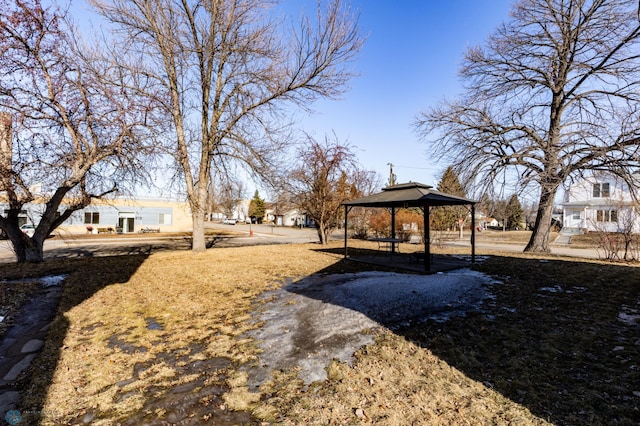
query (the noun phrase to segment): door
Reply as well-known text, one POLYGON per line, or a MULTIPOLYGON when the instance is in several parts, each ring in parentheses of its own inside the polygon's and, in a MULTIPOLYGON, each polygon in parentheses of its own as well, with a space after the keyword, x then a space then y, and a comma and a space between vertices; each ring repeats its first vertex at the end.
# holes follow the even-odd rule
POLYGON ((118 227, 121 232, 126 233, 134 232, 135 222, 135 213, 126 213, 120 212, 118 219, 118 227))

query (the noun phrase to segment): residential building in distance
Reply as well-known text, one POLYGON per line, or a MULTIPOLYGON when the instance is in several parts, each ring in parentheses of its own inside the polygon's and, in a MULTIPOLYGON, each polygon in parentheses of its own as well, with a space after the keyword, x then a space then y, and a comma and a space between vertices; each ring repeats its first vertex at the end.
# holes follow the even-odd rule
MULTIPOLYGON (((623 232, 630 231, 635 233, 640 232, 640 205, 634 200, 632 188, 622 179, 610 173, 598 172, 574 182, 565 194, 565 199, 562 204, 563 212, 563 233, 608 232, 623 232)), ((635 180, 640 184, 640 175, 634 175, 635 180)), ((634 185, 635 192, 640 189, 640 185, 634 185)))

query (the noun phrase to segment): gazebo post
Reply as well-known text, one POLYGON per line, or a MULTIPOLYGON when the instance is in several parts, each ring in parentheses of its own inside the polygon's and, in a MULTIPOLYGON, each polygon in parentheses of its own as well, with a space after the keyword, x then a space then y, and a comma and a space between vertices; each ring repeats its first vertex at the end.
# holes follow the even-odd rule
POLYGON ((472 226, 471 233, 471 262, 475 264, 475 233, 476 229, 475 222, 475 204, 471 204, 471 228, 472 226))
POLYGON ((347 246, 348 248, 347 241, 347 233, 348 217, 348 213, 351 209, 346 205, 345 204, 345 208, 344 229, 344 257, 346 260, 347 256, 347 246))
POLYGON ((425 204, 423 218, 424 216, 424 225, 423 223, 424 233, 425 254, 424 261, 424 266, 426 273, 431 271, 430 246, 430 213, 429 206, 425 204))
MULTIPOLYGON (((395 207, 391 206, 391 240, 395 240, 395 207)), ((393 241, 391 243, 391 250, 392 256, 395 252, 395 242, 393 241)))

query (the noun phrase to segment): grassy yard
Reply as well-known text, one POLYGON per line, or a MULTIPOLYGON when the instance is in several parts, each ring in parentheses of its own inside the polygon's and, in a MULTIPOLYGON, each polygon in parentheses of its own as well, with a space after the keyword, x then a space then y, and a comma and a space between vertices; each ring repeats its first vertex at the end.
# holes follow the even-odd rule
POLYGON ((192 424, 409 424, 605 424, 632 425, 640 423, 640 268, 568 259, 494 253, 476 268, 500 280, 482 311, 440 322, 429 321, 393 332, 383 329, 375 331, 377 344, 360 349, 353 364, 334 362, 328 367, 329 380, 306 386, 295 378, 295 371, 279 371, 257 392, 249 392, 243 366, 256 360, 258 348, 243 334, 254 325, 249 314, 264 291, 312 274, 351 272, 370 267, 347 261, 315 244, 211 249, 197 256, 187 251, 67 260, 54 259, 38 266, 0 265, 0 277, 68 273, 62 301, 44 348, 24 382, 23 411, 40 415, 40 424, 132 425, 169 423, 192 424))

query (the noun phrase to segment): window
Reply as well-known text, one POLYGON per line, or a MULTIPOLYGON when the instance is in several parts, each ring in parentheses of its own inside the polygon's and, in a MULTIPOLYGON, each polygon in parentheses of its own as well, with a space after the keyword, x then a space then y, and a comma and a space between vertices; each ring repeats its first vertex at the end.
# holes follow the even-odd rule
POLYGON ((595 183, 597 184, 593 184, 593 197, 596 198, 606 198, 610 196, 610 188, 609 183, 595 183))
POLYGON ((84 223, 87 224, 99 224, 99 212, 85 212, 84 215, 84 223))
POLYGON ((597 210, 596 213, 596 221, 599 222, 617 222, 617 210, 597 210))
POLYGON ((158 224, 163 225, 170 225, 171 223, 171 214, 169 213, 159 213, 158 220, 158 224))
POLYGON ((581 212, 578 210, 576 210, 572 212, 572 218, 575 220, 580 220, 581 216, 581 212))
MULTIPOLYGON (((26 218, 27 214, 26 210, 21 210, 19 214, 19 218, 23 218, 22 217, 26 218)), ((9 209, 4 209, 4 217, 7 217, 10 211, 9 209)))

